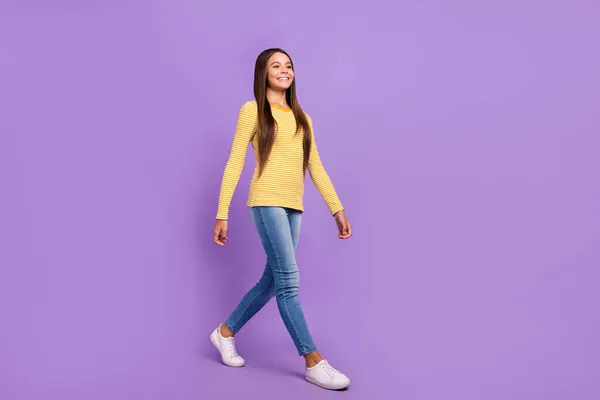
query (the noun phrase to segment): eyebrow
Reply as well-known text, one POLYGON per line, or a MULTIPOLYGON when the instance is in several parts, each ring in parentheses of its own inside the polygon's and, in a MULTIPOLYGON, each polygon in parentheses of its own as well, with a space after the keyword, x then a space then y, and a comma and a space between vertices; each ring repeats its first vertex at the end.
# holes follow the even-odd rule
MULTIPOLYGON (((281 64, 279 61, 274 61, 270 64, 272 65, 277 64, 275 63, 281 64)), ((288 61, 286 64, 292 65, 292 63, 288 61)))

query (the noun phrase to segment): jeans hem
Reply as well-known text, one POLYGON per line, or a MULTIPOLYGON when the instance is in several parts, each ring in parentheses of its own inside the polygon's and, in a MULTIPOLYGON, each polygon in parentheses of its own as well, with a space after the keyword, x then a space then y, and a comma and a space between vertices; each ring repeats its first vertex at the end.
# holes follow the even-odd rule
POLYGON ((224 322, 225 325, 231 332, 236 333, 240 330, 238 329, 233 329, 233 327, 231 323, 230 324, 229 319, 224 322))
POLYGON ((304 356, 313 352, 317 351, 317 348, 314 346, 304 350, 299 350, 299 352, 298 352, 300 356, 304 356))

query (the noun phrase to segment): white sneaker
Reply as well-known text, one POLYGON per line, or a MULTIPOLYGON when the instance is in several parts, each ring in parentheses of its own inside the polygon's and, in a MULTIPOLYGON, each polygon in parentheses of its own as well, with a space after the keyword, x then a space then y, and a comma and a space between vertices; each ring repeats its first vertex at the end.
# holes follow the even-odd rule
POLYGON ((211 341, 215 346, 220 353, 222 360, 224 364, 233 367, 241 367, 245 365, 245 361, 237 352, 235 346, 235 341, 234 337, 226 338, 221 335, 220 330, 221 324, 211 333, 210 337, 211 341))
POLYGON ((328 360, 323 360, 315 366, 310 368, 307 368, 305 377, 307 381, 327 389, 336 390, 347 388, 350 384, 350 379, 342 373, 329 365, 328 360))

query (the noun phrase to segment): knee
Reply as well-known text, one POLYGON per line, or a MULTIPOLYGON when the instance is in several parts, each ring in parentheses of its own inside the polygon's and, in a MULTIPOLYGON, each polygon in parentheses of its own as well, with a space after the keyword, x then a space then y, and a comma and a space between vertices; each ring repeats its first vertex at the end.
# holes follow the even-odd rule
POLYGON ((297 268, 293 268, 288 271, 282 274, 276 285, 276 294, 278 298, 283 300, 293 298, 298 296, 299 288, 299 272, 297 268))
POLYGON ((256 287, 260 289, 261 291, 262 292, 272 297, 274 296, 276 292, 275 287, 273 276, 271 275, 264 274, 258 282, 257 281, 256 287))

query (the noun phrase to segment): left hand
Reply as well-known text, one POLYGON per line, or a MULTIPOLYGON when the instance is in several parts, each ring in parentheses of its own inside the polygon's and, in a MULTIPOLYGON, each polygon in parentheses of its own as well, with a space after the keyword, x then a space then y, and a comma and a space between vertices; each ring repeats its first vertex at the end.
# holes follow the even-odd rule
POLYGON ((352 230, 351 225, 348 219, 345 214, 344 210, 341 210, 335 214, 335 218, 338 229, 338 238, 343 239, 349 239, 352 235, 352 230))

